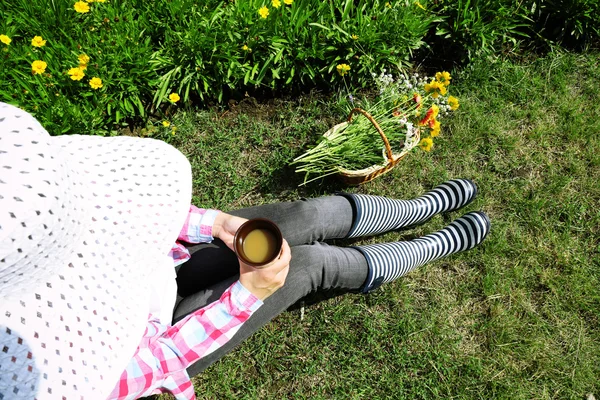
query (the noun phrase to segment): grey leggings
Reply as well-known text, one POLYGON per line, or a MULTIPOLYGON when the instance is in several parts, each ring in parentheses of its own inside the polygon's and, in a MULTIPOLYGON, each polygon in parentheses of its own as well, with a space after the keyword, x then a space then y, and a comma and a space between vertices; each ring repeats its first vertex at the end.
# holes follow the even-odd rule
MULTIPOLYGON (((292 256, 289 273, 284 286, 267 299, 227 344, 187 368, 189 375, 194 376, 219 359, 279 314, 308 294, 319 291, 356 291, 364 284, 368 273, 368 266, 365 258, 358 250, 331 246, 321 241, 346 237, 352 225, 353 212, 351 203, 341 195, 313 199, 259 206, 230 212, 230 214, 250 219, 258 217, 268 218, 277 223, 291 248, 292 256)), ((190 246, 191 259, 178 270, 178 291, 183 298, 174 311, 174 322, 218 299, 229 286, 238 279, 239 265, 235 254, 218 239, 212 243, 190 246)))

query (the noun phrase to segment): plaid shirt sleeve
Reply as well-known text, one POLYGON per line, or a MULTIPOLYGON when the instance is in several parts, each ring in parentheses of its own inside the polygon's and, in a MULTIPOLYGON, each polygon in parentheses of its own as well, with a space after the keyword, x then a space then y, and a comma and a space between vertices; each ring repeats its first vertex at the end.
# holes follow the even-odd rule
POLYGON ((225 291, 219 300, 191 314, 171 327, 162 325, 150 315, 146 331, 132 359, 108 399, 134 399, 160 393, 169 392, 178 400, 195 399, 195 392, 186 370, 187 367, 199 359, 211 353, 229 341, 242 325, 263 303, 238 281, 225 291))
POLYGON ((201 209, 191 204, 189 212, 183 227, 178 237, 176 242, 168 255, 173 258, 175 266, 182 264, 190 258, 189 250, 179 241, 189 243, 201 243, 212 242, 214 239, 212 235, 212 228, 216 217, 220 212, 219 210, 209 209, 201 209))

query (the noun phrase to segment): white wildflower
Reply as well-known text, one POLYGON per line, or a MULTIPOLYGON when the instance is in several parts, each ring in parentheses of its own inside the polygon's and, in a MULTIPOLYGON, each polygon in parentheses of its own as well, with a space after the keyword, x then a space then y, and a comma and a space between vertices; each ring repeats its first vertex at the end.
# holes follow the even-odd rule
POLYGON ((416 131, 413 124, 409 122, 406 123, 407 132, 404 145, 406 147, 410 146, 414 140, 415 135, 416 131))

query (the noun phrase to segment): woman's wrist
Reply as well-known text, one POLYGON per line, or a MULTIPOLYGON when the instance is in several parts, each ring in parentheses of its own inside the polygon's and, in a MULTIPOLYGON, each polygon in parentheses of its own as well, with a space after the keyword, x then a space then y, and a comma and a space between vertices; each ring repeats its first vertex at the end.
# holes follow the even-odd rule
POLYGON ((212 226, 211 235, 215 238, 220 238, 221 233, 223 229, 223 226, 228 216, 229 215, 223 212, 219 211, 215 218, 212 226))

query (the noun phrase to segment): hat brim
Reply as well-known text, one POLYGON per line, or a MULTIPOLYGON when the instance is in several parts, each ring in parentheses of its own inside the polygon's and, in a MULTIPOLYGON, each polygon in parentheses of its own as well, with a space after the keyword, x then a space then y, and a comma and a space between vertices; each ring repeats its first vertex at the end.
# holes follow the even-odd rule
POLYGON ((74 251, 52 277, 32 287, 26 292, 3 302, 0 317, 0 367, 3 377, 0 381, 0 393, 33 393, 36 398, 106 398, 113 389, 143 336, 150 311, 152 291, 157 276, 174 276, 173 261, 166 257, 185 220, 191 199, 191 172, 189 162, 179 151, 160 141, 127 137, 106 138, 74 135, 52 138, 52 143, 67 158, 73 186, 64 190, 73 191, 83 204, 83 232, 73 247, 74 251))

